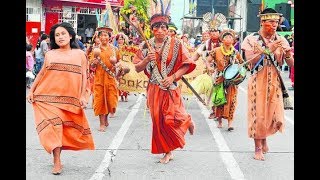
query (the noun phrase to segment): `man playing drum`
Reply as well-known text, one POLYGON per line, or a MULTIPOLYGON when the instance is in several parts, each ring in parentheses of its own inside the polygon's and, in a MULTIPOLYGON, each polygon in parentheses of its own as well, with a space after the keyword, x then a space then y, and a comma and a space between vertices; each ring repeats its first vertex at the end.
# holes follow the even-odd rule
POLYGON ((214 79, 214 85, 216 86, 223 83, 226 94, 225 94, 227 102, 224 105, 216 106, 214 112, 215 112, 215 116, 218 120, 218 128, 222 128, 222 118, 227 119, 228 121, 228 131, 232 131, 234 129, 232 125, 234 115, 237 102, 237 98, 238 88, 236 84, 230 83, 226 81, 223 75, 224 70, 231 64, 235 64, 236 63, 240 64, 244 61, 240 53, 236 50, 235 50, 233 45, 235 38, 235 32, 231 29, 225 29, 220 34, 220 39, 222 42, 221 46, 215 48, 210 52, 207 60, 214 63, 214 67, 216 72, 216 75, 214 79))

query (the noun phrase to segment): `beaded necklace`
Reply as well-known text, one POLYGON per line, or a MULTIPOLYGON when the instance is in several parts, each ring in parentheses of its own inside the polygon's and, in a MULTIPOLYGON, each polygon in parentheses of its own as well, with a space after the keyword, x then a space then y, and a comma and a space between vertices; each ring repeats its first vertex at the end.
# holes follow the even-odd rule
POLYGON ((231 48, 232 49, 225 51, 225 49, 223 45, 221 45, 220 48, 223 54, 223 55, 228 56, 229 56, 233 53, 234 49, 234 48, 232 45, 231 48))

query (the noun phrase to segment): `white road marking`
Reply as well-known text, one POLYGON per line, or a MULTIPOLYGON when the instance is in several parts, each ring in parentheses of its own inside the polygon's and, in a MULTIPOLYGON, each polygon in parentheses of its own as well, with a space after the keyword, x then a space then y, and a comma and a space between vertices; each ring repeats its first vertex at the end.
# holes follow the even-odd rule
POLYGON ((104 171, 108 168, 110 164, 113 160, 114 159, 117 152, 117 150, 122 142, 124 137, 128 130, 133 120, 139 109, 143 96, 141 95, 140 94, 135 104, 120 128, 117 133, 113 139, 106 152, 105 156, 100 165, 97 169, 93 175, 90 179, 91 180, 103 180, 101 179, 105 176, 104 171))
POLYGON ((285 115, 285 119, 290 123, 293 125, 294 125, 294 121, 292 119, 285 115))
POLYGON ((197 101, 202 113, 206 119, 206 121, 214 137, 214 139, 217 144, 220 151, 220 155, 227 169, 227 170, 231 176, 232 179, 241 180, 245 180, 244 175, 235 159, 234 160, 233 154, 228 146, 219 129, 216 127, 217 125, 212 119, 208 119, 209 114, 210 114, 207 108, 199 101, 197 101))
MULTIPOLYGON (((288 116, 284 115, 285 119, 290 123, 293 125, 294 125, 294 121, 290 118, 288 116)), ((243 87, 239 86, 237 87, 244 92, 246 95, 247 93, 247 92, 243 87)))

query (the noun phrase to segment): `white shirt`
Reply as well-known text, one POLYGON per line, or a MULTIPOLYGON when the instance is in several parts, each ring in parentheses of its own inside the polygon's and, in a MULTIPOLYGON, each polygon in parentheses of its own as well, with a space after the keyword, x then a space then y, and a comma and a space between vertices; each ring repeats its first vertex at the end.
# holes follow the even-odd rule
POLYGON ((93 37, 93 35, 94 31, 93 28, 87 28, 85 31, 86 37, 93 37))

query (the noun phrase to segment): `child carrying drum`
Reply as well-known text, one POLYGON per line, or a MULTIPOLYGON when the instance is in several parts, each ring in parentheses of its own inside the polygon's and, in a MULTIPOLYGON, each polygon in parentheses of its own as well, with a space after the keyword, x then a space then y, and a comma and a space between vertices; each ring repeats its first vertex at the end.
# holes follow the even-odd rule
MULTIPOLYGON (((218 85, 223 85, 224 90, 225 94, 226 102, 225 104, 216 106, 215 109, 215 116, 218 120, 218 128, 222 128, 222 118, 227 119, 228 121, 228 131, 234 130, 232 124, 237 103, 237 97, 238 89, 237 84, 241 82, 238 80, 232 81, 232 78, 228 79, 224 76, 225 69, 229 67, 234 64, 239 64, 243 63, 243 59, 240 53, 235 49, 233 45, 235 38, 235 32, 231 29, 224 29, 220 34, 220 39, 222 42, 221 46, 213 49, 209 54, 208 61, 212 61, 215 65, 216 76, 214 80, 214 87, 221 87, 218 85)), ((214 88, 214 94, 218 93, 217 92, 218 88, 214 88)), ((212 99, 215 106, 215 95, 212 99)))

